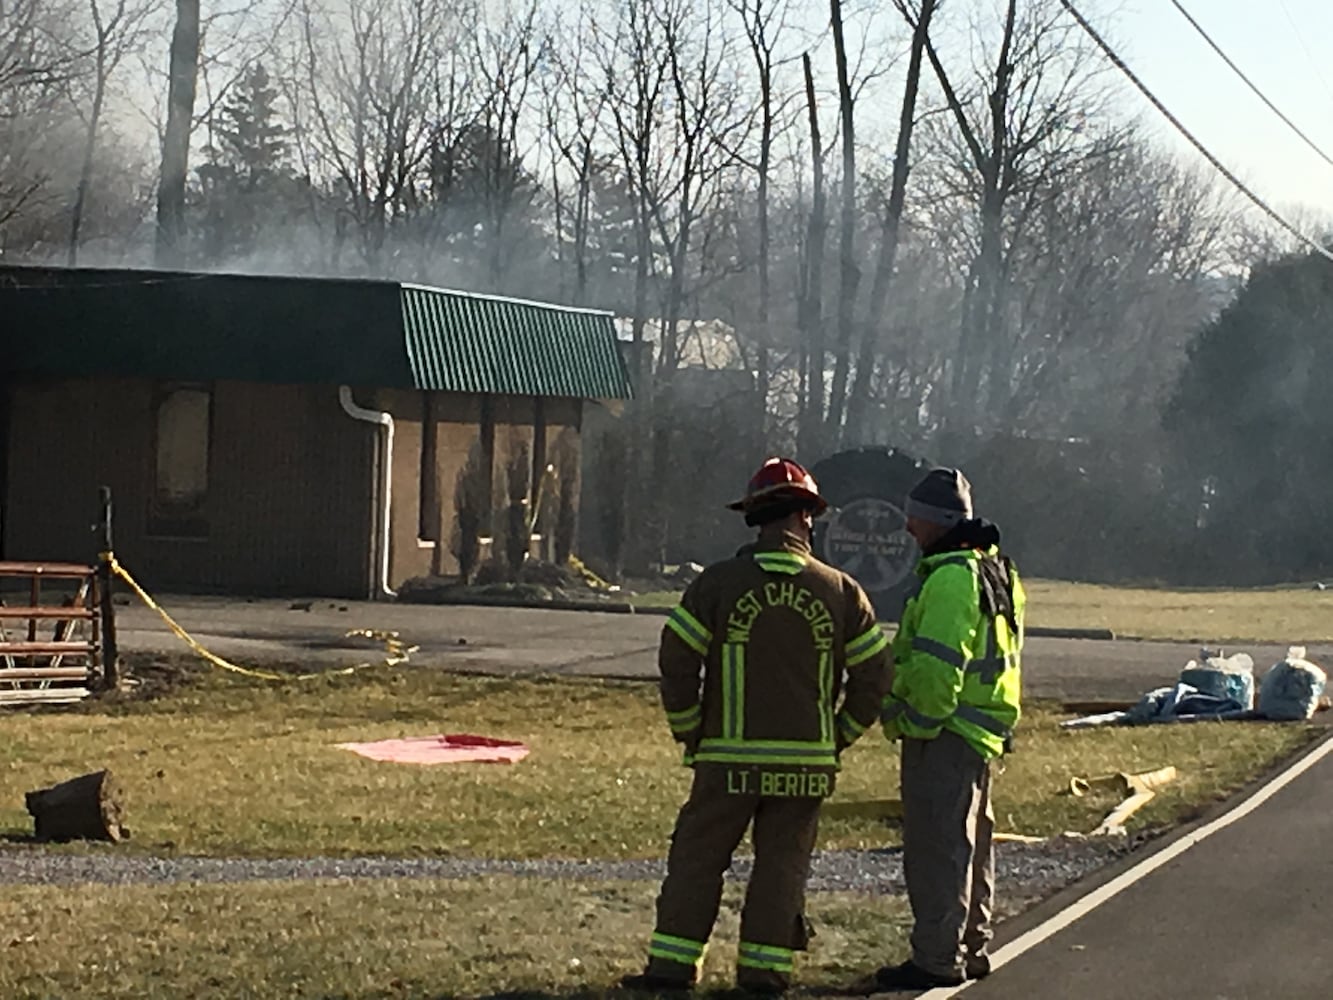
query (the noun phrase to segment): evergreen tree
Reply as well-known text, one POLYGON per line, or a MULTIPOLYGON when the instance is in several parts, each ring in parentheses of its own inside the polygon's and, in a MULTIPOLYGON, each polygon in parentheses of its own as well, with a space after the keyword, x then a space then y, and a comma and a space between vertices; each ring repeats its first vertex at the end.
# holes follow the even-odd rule
POLYGON ((213 158, 233 170, 246 189, 253 190, 285 174, 288 129, 281 122, 277 105, 279 96, 262 64, 257 62, 242 77, 231 97, 224 105, 214 130, 219 140, 219 146, 213 158))
POLYGON ((218 112, 212 127, 213 142, 207 147, 208 161, 196 171, 201 183, 205 256, 213 262, 253 252, 261 242, 261 233, 282 224, 297 207, 298 181, 288 163, 288 128, 283 124, 279 108, 279 94, 262 64, 256 63, 246 71, 218 112))
POLYGON ((426 247, 442 254, 448 265, 439 279, 430 271, 435 262, 424 264, 423 280, 455 283, 461 274, 472 287, 495 291, 521 284, 530 288, 544 265, 545 234, 540 202, 543 194, 540 183, 508 140, 483 122, 461 129, 457 134, 437 137, 429 146, 423 180, 408 206, 408 221, 426 247))
POLYGON ((1333 480, 1333 428, 1325 410, 1333 361, 1333 266, 1321 255, 1291 256, 1256 267, 1234 301, 1196 338, 1166 416, 1199 532, 1196 556, 1227 582, 1274 582, 1333 570, 1333 541, 1322 525, 1333 480))

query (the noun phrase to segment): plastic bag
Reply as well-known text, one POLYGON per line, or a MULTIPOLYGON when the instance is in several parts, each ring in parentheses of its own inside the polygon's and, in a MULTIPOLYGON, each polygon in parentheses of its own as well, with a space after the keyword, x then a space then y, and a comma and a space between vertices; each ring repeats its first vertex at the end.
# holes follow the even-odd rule
POLYGON ((1276 721, 1295 721, 1308 720, 1314 715, 1327 682, 1327 676, 1321 668, 1305 659, 1306 647, 1289 647, 1287 658, 1276 664, 1264 675, 1260 687, 1258 709, 1261 715, 1276 721))
POLYGON ((1226 658, 1214 654, 1206 649, 1201 649, 1199 661, 1191 660, 1181 672, 1179 680, 1207 694, 1236 702, 1241 709, 1248 711, 1255 708, 1255 682, 1252 657, 1244 653, 1238 653, 1226 658))

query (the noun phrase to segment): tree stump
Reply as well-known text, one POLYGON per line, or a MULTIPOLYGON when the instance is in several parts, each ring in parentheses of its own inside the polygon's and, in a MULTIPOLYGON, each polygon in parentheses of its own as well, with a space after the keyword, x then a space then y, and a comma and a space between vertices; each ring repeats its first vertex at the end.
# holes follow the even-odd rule
POLYGON ((127 833, 122 826, 123 810, 117 785, 108 769, 78 777, 51 787, 25 793, 26 808, 34 818, 36 839, 40 841, 97 840, 121 841, 127 833))

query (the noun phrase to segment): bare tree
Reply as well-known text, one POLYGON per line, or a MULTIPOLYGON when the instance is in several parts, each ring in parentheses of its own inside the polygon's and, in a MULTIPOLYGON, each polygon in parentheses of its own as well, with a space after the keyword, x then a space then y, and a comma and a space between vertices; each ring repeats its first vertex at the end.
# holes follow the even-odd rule
POLYGON ((72 2, 65 0, 12 0, 0 5, 0 250, 13 249, 27 239, 15 236, 15 229, 35 225, 50 212, 63 171, 61 167, 69 153, 66 142, 67 106, 66 87, 86 73, 86 54, 79 49, 74 33, 80 20, 72 2))
POLYGON ((537 191, 525 166, 527 158, 523 149, 524 119, 530 108, 530 90, 551 43, 538 21, 538 0, 526 0, 525 7, 505 10, 501 24, 495 29, 483 28, 476 33, 475 65, 482 81, 484 96, 478 125, 484 144, 478 172, 482 182, 482 199, 489 240, 487 259, 489 285, 494 289, 502 287, 513 251, 513 241, 506 242, 506 228, 519 210, 530 205, 537 191))
POLYGON ((136 49, 144 41, 146 21, 157 5, 151 0, 141 0, 132 4, 127 0, 116 0, 114 8, 104 13, 101 0, 87 0, 94 36, 92 48, 93 62, 91 103, 86 118, 86 126, 80 172, 71 214, 67 261, 70 267, 76 265, 85 208, 91 184, 99 130, 101 126, 110 78, 126 55, 136 49))
POLYGON ((910 159, 924 49, 933 17, 938 7, 936 0, 922 0, 919 12, 912 13, 904 0, 894 0, 898 9, 914 26, 893 162, 892 181, 885 214, 879 237, 879 255, 869 300, 869 309, 856 364, 855 378, 848 402, 847 438, 855 444, 866 439, 871 385, 885 304, 895 273, 910 164, 910 159))
POLYGON ((824 412, 825 400, 824 377, 826 357, 822 299, 824 250, 827 227, 826 194, 824 172, 824 150, 821 135, 816 91, 811 60, 808 51, 802 57, 812 160, 812 197, 802 258, 798 323, 801 342, 801 379, 802 415, 798 431, 798 451, 803 457, 823 451, 825 438, 824 412))
POLYGON ((660 150, 666 119, 664 96, 669 85, 670 57, 658 22, 640 2, 618 6, 613 24, 592 23, 600 85, 608 96, 608 129, 630 203, 634 268, 631 316, 632 372, 637 399, 630 415, 622 474, 614 479, 620 494, 610 505, 616 525, 608 534, 618 540, 612 555, 612 573, 618 578, 624 573, 627 555, 623 541, 629 539, 629 508, 649 492, 644 486, 646 478, 636 466, 646 452, 648 417, 653 400, 652 369, 645 337, 649 317, 650 283, 654 273, 654 206, 663 187, 660 150))
POLYGON ((1086 158, 1078 169, 1061 177, 1058 195, 1043 200, 1009 269, 1014 275, 1015 343, 998 378, 1005 390, 995 398, 1003 424, 1057 429, 1061 435, 1148 434, 1156 424, 1160 404, 1184 359, 1187 340, 1224 299, 1216 277, 1227 268, 1227 234, 1234 230, 1234 214, 1214 183, 1152 151, 1142 139, 1117 135, 1104 140, 1104 155, 1086 158))
POLYGON ((611 134, 633 205, 634 285, 631 330, 637 391, 646 395, 652 391, 648 381, 653 368, 648 363, 644 334, 649 318, 650 278, 653 272, 653 208, 663 186, 659 173, 665 116, 664 97, 669 81, 670 58, 658 23, 640 3, 628 3, 619 9, 618 19, 610 32, 594 24, 602 42, 597 53, 602 84, 608 94, 611 134))
POLYGON ((730 40, 722 33, 716 14, 708 13, 695 22, 690 17, 692 4, 667 0, 657 13, 668 57, 670 88, 672 155, 659 175, 666 181, 650 208, 667 264, 667 282, 663 294, 657 379, 666 384, 680 363, 679 325, 683 317, 698 225, 719 208, 719 178, 735 163, 731 150, 750 120, 747 109, 739 106, 738 91, 729 78, 730 40))
POLYGON ((170 71, 167 124, 162 147, 162 164, 157 202, 156 259, 159 266, 177 264, 184 236, 185 194, 188 170, 189 148, 198 72, 200 35, 200 0, 176 0, 176 20, 170 48, 170 71))
POLYGON ((702 300, 704 271, 722 264, 714 250, 735 217, 724 206, 725 177, 735 164, 734 150, 752 117, 741 104, 731 59, 732 47, 717 12, 678 0, 656 0, 619 6, 614 26, 596 25, 598 70, 609 97, 606 107, 610 136, 631 206, 633 281, 631 320, 637 400, 631 419, 630 461, 650 460, 646 474, 628 477, 645 491, 636 506, 648 513, 649 529, 635 537, 650 549, 637 555, 643 560, 660 560, 665 528, 661 490, 668 469, 673 428, 675 374, 682 358, 681 321, 702 300), (656 330, 657 348, 653 364, 646 332, 650 322, 656 330))
POLYGON ((837 310, 838 321, 834 368, 830 391, 825 438, 831 444, 840 436, 845 406, 857 295, 861 276, 855 245, 858 212, 856 166, 855 105, 848 60, 841 0, 830 0, 830 15, 836 64, 842 146, 841 213, 839 237, 839 296, 837 310))
POLYGON ((88 53, 64 36, 74 18, 73 3, 68 0, 7 0, 0 8, 0 94, 8 94, 23 88, 53 89, 81 73, 80 64, 88 53))
POLYGON ((578 24, 562 39, 554 39, 551 47, 550 71, 542 76, 546 133, 553 152, 550 170, 557 256, 562 265, 567 265, 566 253, 572 256, 573 288, 567 295, 577 305, 587 305, 589 293, 589 254, 591 241, 596 179, 607 171, 610 158, 599 149, 605 126, 605 114, 611 91, 593 78, 595 61, 589 42, 588 8, 580 6, 578 24), (563 193, 562 178, 567 169, 572 175, 572 199, 563 193))
POLYGON ((978 218, 977 245, 969 265, 958 349, 950 377, 956 422, 974 427, 988 409, 988 396, 993 386, 990 373, 1003 366, 1007 251, 1036 206, 1035 194, 1049 180, 1072 168, 1086 152, 1088 143, 1077 123, 1102 111, 1108 95, 1083 57, 1087 47, 1075 27, 1062 18, 1059 3, 1043 0, 1024 6, 1020 18, 1018 0, 1005 0, 994 61, 982 77, 983 99, 959 95, 928 35, 924 45, 955 123, 963 149, 958 164, 967 163, 964 185, 972 191, 978 218))
MULTIPOLYGON (((704 6, 702 17, 694 18, 691 3, 668 0, 657 12, 667 47, 673 122, 674 155, 666 174, 671 184, 651 207, 668 268, 661 310, 659 363, 656 373, 652 481, 659 510, 670 468, 672 433, 675 427, 674 396, 675 373, 681 362, 681 328, 691 283, 704 279, 699 265, 709 259, 710 222, 719 223, 727 218, 720 204, 724 174, 735 164, 731 150, 751 122, 749 110, 742 106, 732 76, 730 43, 715 12, 704 6)), ((669 521, 659 515, 660 548, 658 558, 664 561, 669 521)))
POLYGON ((739 15, 754 64, 759 104, 758 156, 754 168, 757 185, 756 200, 757 222, 757 300, 755 304, 755 394, 758 411, 756 418, 757 452, 766 452, 768 438, 767 415, 771 378, 770 345, 772 341, 771 229, 770 210, 774 137, 781 109, 775 93, 775 54, 778 40, 784 29, 788 7, 786 0, 730 0, 733 10, 739 15))
POLYGON ((458 25, 448 0, 345 0, 337 10, 321 12, 304 0, 301 23, 305 62, 303 74, 313 125, 308 136, 318 168, 328 172, 342 191, 356 230, 363 263, 378 267, 391 223, 413 197, 412 186, 417 172, 430 153, 433 130, 432 113, 437 58, 460 39, 448 30, 458 25))

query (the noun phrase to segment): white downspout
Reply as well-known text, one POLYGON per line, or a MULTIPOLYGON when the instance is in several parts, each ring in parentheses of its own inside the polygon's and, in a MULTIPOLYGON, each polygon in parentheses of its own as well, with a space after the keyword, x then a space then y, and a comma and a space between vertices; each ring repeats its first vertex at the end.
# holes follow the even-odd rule
POLYGON ((394 449, 394 421, 390 413, 363 408, 356 403, 350 386, 342 385, 339 389, 339 398, 343 411, 354 419, 384 428, 382 459, 380 465, 381 476, 380 487, 380 519, 382 527, 380 543, 380 567, 379 578, 376 584, 378 591, 377 597, 396 598, 398 593, 390 587, 390 553, 392 494, 392 469, 394 449))

